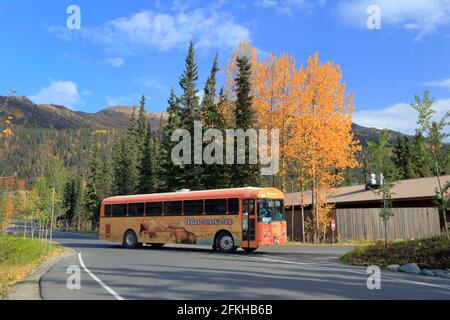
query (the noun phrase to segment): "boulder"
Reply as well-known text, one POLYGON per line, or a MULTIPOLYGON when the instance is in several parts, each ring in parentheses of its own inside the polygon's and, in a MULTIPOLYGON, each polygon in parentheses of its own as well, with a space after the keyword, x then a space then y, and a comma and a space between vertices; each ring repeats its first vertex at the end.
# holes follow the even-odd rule
POLYGON ((438 270, 433 270, 433 271, 435 275, 435 276, 443 278, 450 279, 450 273, 444 270, 436 269, 438 270))
POLYGON ((422 268, 421 274, 428 276, 430 276, 435 277, 436 275, 434 271, 433 270, 423 269, 422 268))
POLYGON ((421 273, 421 269, 418 267, 416 263, 409 263, 400 266, 399 271, 402 272, 414 274, 419 274, 421 273))
POLYGON ((392 271, 396 272, 399 271, 400 265, 396 264, 390 264, 392 265, 388 265, 386 268, 386 270, 392 271))

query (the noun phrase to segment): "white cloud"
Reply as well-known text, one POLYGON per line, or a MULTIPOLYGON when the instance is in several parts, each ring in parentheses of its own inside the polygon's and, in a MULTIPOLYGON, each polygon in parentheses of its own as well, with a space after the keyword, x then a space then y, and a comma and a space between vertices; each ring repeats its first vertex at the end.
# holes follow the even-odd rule
POLYGON ((436 87, 440 87, 450 89, 450 78, 442 80, 439 80, 428 82, 424 84, 425 86, 436 87))
POLYGON ((344 0, 338 4, 338 12, 343 21, 360 27, 365 28, 367 19, 369 16, 366 12, 368 6, 373 5, 379 6, 381 10, 381 17, 382 29, 386 26, 391 26, 398 27, 416 32, 415 40, 420 40, 425 36, 436 32, 440 27, 450 24, 450 0, 351 0, 344 0))
POLYGON ((81 102, 81 98, 77 88, 77 84, 72 81, 58 81, 50 80, 49 86, 41 88, 37 94, 30 96, 30 99, 34 102, 38 104, 50 104, 61 105, 70 108, 74 108, 77 104, 81 102))
POLYGON ((292 16, 294 12, 300 10, 306 12, 310 15, 317 7, 321 7, 326 4, 326 0, 313 1, 309 0, 256 0, 256 5, 265 8, 271 9, 275 9, 278 13, 283 15, 292 16))
POLYGON ((107 106, 110 107, 117 106, 121 106, 136 105, 139 100, 135 97, 121 96, 113 96, 115 97, 108 96, 107 99, 107 106))
POLYGON ((160 91, 167 91, 170 89, 169 86, 166 85, 162 83, 157 79, 154 77, 149 76, 147 77, 143 77, 137 80, 134 80, 133 83, 146 87, 160 91))
POLYGON ((106 63, 111 66, 116 68, 120 68, 120 67, 124 66, 125 62, 125 60, 123 58, 119 57, 116 57, 112 58, 106 59, 106 63))
MULTIPOLYGON (((416 120, 417 122, 417 112, 412 108, 410 104, 404 103, 397 103, 397 104, 383 109, 375 110, 368 110, 356 111, 353 116, 353 119, 356 124, 367 127, 374 127, 380 129, 386 128, 408 134, 414 134, 417 127, 416 120)), ((434 106, 436 113, 433 119, 438 120, 450 109, 450 99, 443 99, 441 100, 437 100, 434 106)))
POLYGON ((110 21, 99 27, 84 27, 80 30, 69 30, 65 27, 53 26, 48 27, 49 31, 66 40, 72 40, 76 38, 84 39, 103 46, 110 50, 131 53, 142 48, 153 48, 160 51, 164 51, 179 47, 185 47, 191 39, 201 48, 235 48, 239 42, 250 40, 250 29, 236 22, 233 17, 221 11, 202 9, 196 9, 191 11, 181 11, 171 14, 149 11, 142 11, 126 17, 121 17, 110 21))

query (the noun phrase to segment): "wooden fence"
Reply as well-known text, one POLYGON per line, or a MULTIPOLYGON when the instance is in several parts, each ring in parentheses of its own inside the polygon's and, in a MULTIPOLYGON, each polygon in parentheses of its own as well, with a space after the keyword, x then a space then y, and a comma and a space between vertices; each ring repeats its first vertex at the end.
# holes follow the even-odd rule
MULTIPOLYGON (((388 240, 409 239, 418 239, 431 237, 439 235, 441 231, 440 228, 439 214, 436 208, 393 208, 392 210, 394 215, 387 223, 388 240)), ((380 240, 384 239, 384 224, 379 215, 381 209, 377 208, 348 208, 346 209, 336 209, 337 231, 339 241, 365 241, 380 240)))
MULTIPOLYGON (((384 239, 384 225, 382 220, 379 216, 380 208, 345 208, 333 210, 334 219, 336 220, 336 239, 341 242, 350 241, 371 241, 384 239)), ((418 208, 392 208, 394 215, 388 222, 388 240, 409 239, 418 239, 436 236, 441 233, 439 215, 437 209, 428 207, 422 207, 418 208)), ((294 212, 294 219, 292 219, 292 210, 286 210, 287 228, 287 233, 290 241, 303 242, 302 230, 301 211, 297 209, 294 212)), ((311 216, 311 210, 305 210, 304 213, 305 220, 311 216)), ((306 242, 312 242, 311 235, 306 234, 306 242)), ((331 241, 331 235, 326 236, 331 241)))

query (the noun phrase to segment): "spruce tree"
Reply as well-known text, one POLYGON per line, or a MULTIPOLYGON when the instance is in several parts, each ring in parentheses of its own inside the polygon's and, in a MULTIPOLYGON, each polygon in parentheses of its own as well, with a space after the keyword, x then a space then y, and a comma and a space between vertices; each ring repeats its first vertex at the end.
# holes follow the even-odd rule
POLYGON ((205 84, 203 100, 202 99, 201 114, 203 127, 206 129, 212 128, 219 129, 223 129, 224 122, 223 115, 219 112, 216 101, 216 92, 217 72, 219 71, 218 64, 218 58, 217 54, 216 54, 210 74, 205 84))
POLYGON ((145 111, 146 101, 145 96, 142 96, 140 101, 140 105, 138 113, 137 124, 137 132, 139 148, 140 148, 144 149, 145 143, 148 137, 147 127, 146 110, 145 111))
POLYGON ((131 195, 136 193, 139 181, 139 170, 136 149, 135 136, 131 136, 131 132, 125 131, 120 134, 120 135, 114 147, 113 161, 114 181, 115 191, 116 195, 131 195))
POLYGON ((138 122, 136 116, 136 112, 135 108, 133 108, 129 119, 129 122, 127 130, 131 138, 132 137, 137 138, 138 134, 138 122))
MULTIPOLYGON (((218 129, 225 137, 225 122, 222 114, 218 108, 218 102, 216 102, 216 92, 217 72, 219 71, 218 64, 218 57, 216 53, 210 75, 205 83, 204 94, 201 109, 201 119, 204 130, 211 129, 218 129)), ((226 171, 223 164, 208 164, 204 163, 202 166, 202 185, 210 189, 216 189, 226 187, 229 183, 226 177, 226 171)), ((214 142, 212 138, 210 141, 204 142, 204 148, 209 144, 214 142)), ((225 154, 225 148, 221 151, 225 154)))
POLYGON ((91 226, 93 230, 98 226, 100 210, 100 200, 98 196, 98 190, 100 182, 101 171, 98 153, 98 148, 96 144, 93 150, 89 167, 89 172, 87 181, 84 201, 84 205, 89 218, 91 222, 91 226))
POLYGON ((199 99, 197 95, 198 91, 196 87, 196 82, 198 79, 198 67, 195 61, 195 52, 193 43, 191 40, 189 47, 187 56, 185 60, 185 69, 180 79, 179 83, 181 88, 182 88, 183 92, 179 100, 181 109, 181 114, 183 122, 183 127, 188 130, 193 134, 193 129, 194 121, 200 120, 199 111, 199 99))
POLYGON ((394 154, 394 162, 397 168, 398 174, 398 179, 410 179, 415 177, 414 167, 413 162, 411 148, 409 139, 405 136, 398 136, 396 145, 393 152, 394 154))
MULTIPOLYGON (((254 128, 255 120, 255 113, 252 106, 251 85, 251 65, 247 56, 243 55, 236 59, 238 70, 237 77, 235 78, 236 94, 237 98, 234 109, 235 115, 236 128, 241 129, 245 131, 254 128)), ((246 142, 245 147, 246 164, 234 164, 232 170, 231 187, 258 186, 260 181, 259 176, 259 170, 258 165, 253 164, 249 164, 249 146, 246 142)), ((237 161, 237 152, 235 152, 235 161, 237 161)))
POLYGON ((138 190, 140 175, 140 157, 138 145, 138 128, 136 116, 134 109, 133 110, 129 122, 128 128, 120 133, 113 147, 113 172, 115 191, 114 189, 116 195, 130 195, 135 194, 138 190))
POLYGON ((101 166, 101 183, 99 184, 98 191, 99 199, 102 200, 113 195, 113 174, 110 161, 107 157, 103 157, 102 163, 101 166))
POLYGON ((163 156, 163 145, 162 147, 163 139, 163 128, 164 126, 163 117, 161 114, 160 118, 159 127, 156 131, 155 135, 153 137, 152 144, 153 164, 152 162, 154 179, 155 192, 159 192, 164 189, 164 179, 162 167, 163 156))
POLYGON ((144 151, 141 159, 139 188, 138 189, 140 194, 147 194, 156 192, 155 187, 154 161, 154 141, 151 136, 151 129, 148 125, 145 142, 143 150, 144 151))
POLYGON ((64 187, 62 201, 64 212, 65 227, 69 229, 72 225, 72 222, 77 212, 78 207, 80 184, 80 180, 77 175, 73 175, 66 183, 64 187))
POLYGON ((191 135, 191 163, 180 166, 181 171, 179 180, 180 184, 177 189, 189 189, 198 190, 203 188, 201 182, 202 170, 202 166, 194 164, 194 121, 200 121, 199 99, 197 95, 198 91, 196 87, 196 82, 198 79, 198 68, 195 62, 195 54, 193 42, 191 40, 189 47, 187 56, 185 60, 185 69, 180 79, 179 83, 183 92, 179 100, 181 110, 182 128, 188 130, 191 135))
POLYGON ((160 128, 161 132, 161 147, 160 158, 161 176, 164 183, 161 187, 162 190, 167 191, 175 191, 180 188, 182 176, 182 167, 173 163, 171 156, 172 150, 176 143, 171 141, 171 137, 174 131, 182 127, 182 114, 179 100, 175 93, 174 89, 172 87, 168 102, 167 112, 168 116, 167 123, 163 128, 160 128))

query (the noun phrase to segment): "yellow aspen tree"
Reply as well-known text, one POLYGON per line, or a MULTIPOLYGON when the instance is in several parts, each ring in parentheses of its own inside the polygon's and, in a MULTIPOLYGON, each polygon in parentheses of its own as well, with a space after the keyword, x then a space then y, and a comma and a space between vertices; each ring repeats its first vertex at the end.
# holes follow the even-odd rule
POLYGON ((314 56, 310 57, 305 68, 300 68, 295 78, 295 85, 293 89, 295 93, 296 109, 295 127, 288 149, 292 161, 300 164, 302 169, 301 176, 302 181, 307 183, 311 186, 313 215, 315 220, 314 239, 318 242, 320 230, 320 218, 324 215, 319 215, 320 207, 326 204, 327 193, 344 180, 343 173, 346 168, 355 168, 358 164, 354 155, 360 148, 359 142, 354 140, 352 129, 353 97, 346 94, 346 85, 342 81, 342 73, 339 66, 330 62, 324 64, 320 63, 317 52, 314 56))

